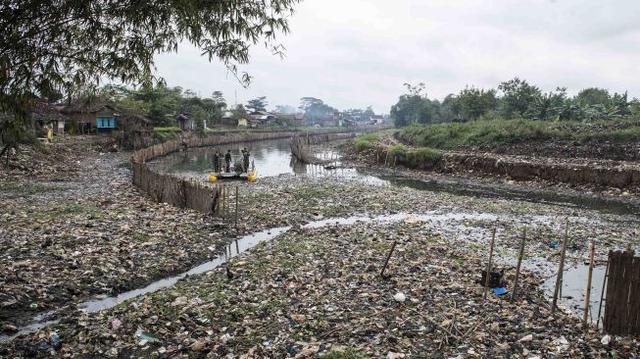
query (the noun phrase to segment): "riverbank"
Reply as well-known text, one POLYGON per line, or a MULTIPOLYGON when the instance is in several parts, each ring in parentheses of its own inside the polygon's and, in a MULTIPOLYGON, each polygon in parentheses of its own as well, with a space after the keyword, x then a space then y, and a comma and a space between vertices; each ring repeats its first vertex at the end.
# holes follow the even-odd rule
POLYGON ((187 269, 193 264, 215 256, 231 234, 224 228, 219 219, 204 216, 194 212, 152 202, 133 187, 128 162, 130 153, 101 152, 100 138, 71 138, 48 147, 47 151, 65 154, 56 156, 55 165, 68 170, 51 171, 51 167, 42 170, 43 175, 15 174, 0 183, 0 199, 7 210, 0 215, 0 240, 3 250, 0 256, 0 323, 9 330, 32 314, 76 303, 95 295, 109 295, 144 284, 168 274, 187 269))
POLYGON ((516 155, 491 152, 481 152, 477 149, 473 150, 442 150, 430 148, 409 146, 399 141, 404 135, 400 133, 386 132, 387 133, 364 135, 355 140, 352 146, 347 147, 348 157, 352 162, 364 163, 394 168, 398 167, 435 172, 458 177, 489 177, 500 181, 504 179, 524 182, 528 185, 536 182, 542 185, 568 186, 586 192, 618 193, 626 196, 630 194, 637 198, 640 193, 640 163, 633 161, 623 161, 582 158, 543 157, 534 151, 526 155, 516 155))
MULTIPOLYGON (((12 294, 37 279, 38 291, 49 294, 23 303, 44 302, 56 296, 68 304, 58 324, 1 345, 0 355, 26 356, 30 353, 72 353, 76 356, 143 356, 158 355, 225 356, 278 356, 346 350, 369 358, 396 352, 417 357, 431 349, 449 354, 492 353, 488 347, 507 342, 522 343, 503 347, 506 353, 548 354, 559 345, 567 357, 574 353, 638 353, 637 341, 614 340, 610 345, 597 345, 599 336, 592 333, 580 340, 573 319, 558 313, 552 325, 545 321, 547 306, 536 286, 553 273, 558 254, 552 243, 561 238, 566 217, 570 224, 570 258, 585 258, 589 239, 595 240, 600 260, 611 247, 638 246, 637 218, 591 210, 509 199, 477 197, 367 183, 357 178, 335 176, 289 175, 260 179, 256 184, 239 183, 239 230, 232 229, 233 216, 224 220, 211 219, 195 212, 152 203, 129 185, 130 172, 124 162, 126 155, 83 152, 94 177, 62 192, 60 201, 77 201, 81 209, 99 204, 95 197, 117 201, 112 207, 100 208, 100 221, 83 212, 75 217, 38 223, 27 218, 49 212, 45 194, 24 201, 2 190, 10 205, 28 214, 11 229, 21 236, 10 235, 11 254, 2 257, 2 265, 12 265, 13 258, 21 258, 24 267, 11 266, 6 278, 18 278, 27 264, 34 274, 20 282, 3 281, 3 290, 11 283, 12 294), (176 263, 185 270, 219 254, 215 247, 224 247, 240 234, 282 226, 294 226, 290 232, 233 260, 228 273, 224 268, 194 277, 173 287, 139 297, 104 312, 89 314, 75 310, 74 304, 100 286, 103 278, 113 278, 134 286, 143 283, 130 281, 133 276, 144 277, 144 283, 169 274, 164 263, 176 263), (487 243, 494 225, 497 225, 496 260, 511 279, 514 273, 512 264, 524 227, 530 233, 526 248, 527 257, 540 259, 534 266, 525 268, 526 283, 520 309, 492 296, 493 322, 482 323, 477 284, 473 283, 488 253, 487 243), (351 227, 299 228, 306 223, 326 220, 325 225, 340 217, 373 217, 386 214, 402 214, 402 221, 362 224, 351 227), (57 251, 58 256, 40 256, 51 248, 40 244, 53 234, 38 228, 49 222, 81 232, 57 251), (95 278, 84 293, 74 295, 58 294, 45 279, 35 278, 36 273, 52 273, 58 282, 83 283, 84 277, 95 278), (279 292, 280 285, 291 281, 290 277, 308 271, 310 275, 294 279, 310 299, 298 297, 300 308, 286 301, 291 292, 279 292), (393 239, 399 239, 398 257, 392 257, 389 280, 380 281, 375 276, 393 239), (370 319, 376 312, 386 317, 399 310, 398 322, 420 323, 417 329, 389 326, 395 317, 380 321, 380 326, 370 319), (485 333, 495 321, 503 334, 491 338, 469 339, 472 333, 485 333), (118 223, 133 220, 132 230, 151 236, 143 241, 121 230, 118 223), (450 308, 445 298, 453 298, 457 310, 456 319, 443 325, 450 308), (431 319, 463 340, 449 336, 449 342, 442 340, 447 331, 427 327, 431 319), (133 253, 144 253, 134 267, 119 271, 133 253), (376 294, 370 302, 348 302, 366 292, 376 294), (309 328, 292 327, 295 314, 299 314, 309 328), (428 341, 419 344, 420 326, 425 325, 428 341), (347 296, 334 296, 324 288, 341 289, 347 296), (311 280, 324 273, 337 287, 322 280, 311 280), (333 316, 325 308, 349 308, 333 316), (363 334, 347 331, 362 322, 363 334), (401 303, 392 298, 401 291, 406 299, 401 303), (298 313, 287 310, 291 306, 308 311, 298 313), (337 330, 326 337, 327 324, 337 330), (112 178, 106 187, 97 179, 112 178), (58 263, 54 272, 46 258, 58 263), (516 324, 525 317, 530 327, 516 324), (411 289, 416 286, 423 289, 416 295, 411 289), (472 345, 458 349, 467 340, 472 345), (85 198, 81 188, 89 188, 85 198), (517 319, 502 321, 510 315, 517 319), (410 304, 412 311, 401 309, 410 304)), ((22 217, 11 215, 3 225, 22 217)))

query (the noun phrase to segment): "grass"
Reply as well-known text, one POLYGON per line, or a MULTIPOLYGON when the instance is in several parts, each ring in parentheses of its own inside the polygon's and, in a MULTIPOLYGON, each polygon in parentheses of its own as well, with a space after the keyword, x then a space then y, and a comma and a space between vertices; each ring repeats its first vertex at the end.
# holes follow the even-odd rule
POLYGON ((179 127, 171 126, 166 127, 154 127, 153 132, 153 137, 156 142, 164 142, 173 139, 177 138, 182 131, 179 127))
POLYGON ((594 141, 598 142, 607 141, 618 143, 628 143, 640 140, 640 120, 632 119, 593 122, 589 123, 573 121, 540 121, 519 119, 511 120, 495 119, 493 120, 481 120, 464 123, 451 123, 427 125, 412 125, 399 130, 398 137, 403 141, 412 145, 444 149, 450 149, 465 146, 512 144, 527 142, 562 141, 587 142, 594 141))
POLYGON ((357 151, 360 152, 368 149, 373 148, 375 142, 379 141, 380 137, 381 136, 377 133, 369 133, 358 137, 354 140, 354 144, 357 151))
POLYGON ((360 352, 356 350, 351 348, 346 348, 348 349, 340 350, 333 350, 330 352, 321 356, 320 357, 320 358, 325 359, 359 359, 366 358, 360 352))

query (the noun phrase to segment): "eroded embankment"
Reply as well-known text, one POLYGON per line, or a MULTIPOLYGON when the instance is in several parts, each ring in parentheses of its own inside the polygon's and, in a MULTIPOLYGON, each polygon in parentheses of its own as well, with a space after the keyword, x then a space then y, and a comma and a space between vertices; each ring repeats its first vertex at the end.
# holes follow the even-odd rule
POLYGON ((640 185, 640 166, 634 162, 602 160, 543 158, 532 156, 501 155, 489 152, 479 153, 456 151, 442 151, 420 148, 416 149, 400 145, 390 146, 378 143, 376 146, 359 152, 368 160, 391 166, 397 165, 413 169, 430 170, 445 173, 469 173, 487 176, 502 176, 521 181, 541 180, 557 183, 565 183, 571 185, 583 185, 599 187, 610 187, 624 189, 634 189, 640 185))

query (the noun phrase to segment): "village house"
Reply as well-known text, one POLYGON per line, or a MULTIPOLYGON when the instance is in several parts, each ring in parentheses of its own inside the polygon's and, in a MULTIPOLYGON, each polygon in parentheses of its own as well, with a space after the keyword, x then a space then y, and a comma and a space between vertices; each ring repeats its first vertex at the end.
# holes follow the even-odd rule
POLYGON ((278 119, 276 120, 283 125, 293 127, 304 126, 305 117, 304 113, 277 113, 273 115, 278 119))
POLYGON ((34 106, 31 113, 31 117, 37 130, 43 131, 48 128, 52 129, 55 134, 62 135, 65 133, 65 127, 69 119, 61 113, 62 106, 55 105, 46 101, 38 101, 34 106))
POLYGON ((186 113, 180 113, 176 118, 176 122, 178 127, 183 131, 191 131, 195 129, 196 128, 194 119, 191 119, 190 114, 186 113))
POLYGON ((118 129, 120 115, 118 109, 109 104, 99 103, 90 103, 86 104, 76 104, 65 106, 60 112, 67 116, 72 124, 69 126, 75 128, 79 134, 101 133, 108 133, 118 129))
POLYGON ((265 111, 256 111, 249 114, 248 119, 250 127, 267 127, 279 124, 278 118, 274 115, 265 111))
POLYGON ((244 118, 236 118, 232 112, 230 111, 226 111, 223 115, 220 122, 222 126, 229 127, 248 127, 248 120, 244 118))

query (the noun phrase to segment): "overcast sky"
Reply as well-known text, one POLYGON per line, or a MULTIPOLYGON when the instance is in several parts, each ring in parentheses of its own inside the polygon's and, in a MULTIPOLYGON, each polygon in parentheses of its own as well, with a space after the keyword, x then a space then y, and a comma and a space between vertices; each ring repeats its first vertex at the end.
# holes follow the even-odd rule
POLYGON ((519 76, 549 91, 560 85, 568 88, 572 94, 586 87, 597 86, 620 92, 627 90, 632 97, 640 97, 640 2, 636 0, 605 1, 601 0, 502 0, 495 1, 367 0, 307 0, 300 3, 290 23, 291 34, 279 38, 287 49, 283 60, 260 47, 253 48, 251 64, 241 67, 254 77, 250 89, 243 89, 219 62, 210 63, 191 46, 182 46, 177 54, 164 54, 157 57, 158 74, 166 79, 169 85, 193 89, 204 96, 215 90, 222 90, 229 103, 233 104, 236 90, 238 104, 256 96, 267 96, 270 108, 280 104, 298 106, 300 96, 315 96, 338 109, 373 107, 377 113, 387 113, 404 89, 402 83, 426 82, 429 97, 443 98, 449 93, 455 93, 466 86, 496 87, 499 82, 519 76))

